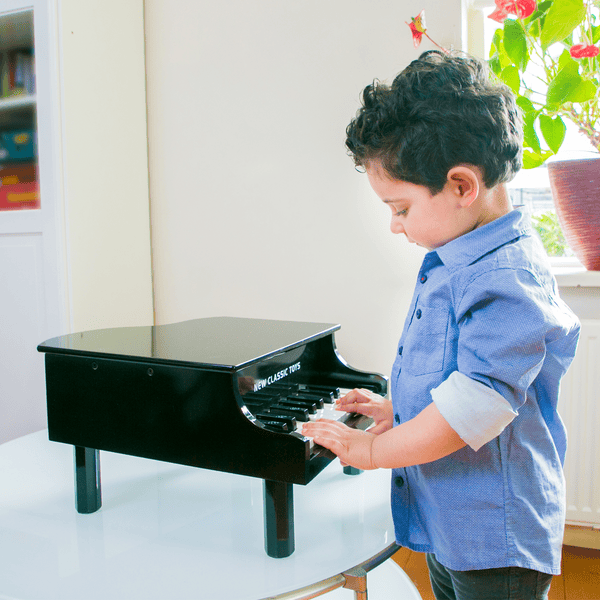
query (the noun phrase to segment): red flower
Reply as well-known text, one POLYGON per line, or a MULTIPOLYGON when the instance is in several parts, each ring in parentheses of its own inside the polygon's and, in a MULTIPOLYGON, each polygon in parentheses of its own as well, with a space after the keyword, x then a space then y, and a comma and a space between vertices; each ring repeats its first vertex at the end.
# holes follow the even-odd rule
POLYGON ((577 59, 582 58, 591 58, 597 56, 600 52, 600 48, 594 45, 576 44, 570 48, 570 54, 572 57, 577 59))
POLYGON ((502 24, 511 13, 521 19, 530 16, 536 8, 536 0, 495 0, 496 8, 488 17, 502 24))
POLYGON ((417 17, 411 18, 411 23, 407 23, 412 33, 413 43, 416 49, 420 45, 423 35, 426 31, 424 12, 424 10, 422 10, 417 17))

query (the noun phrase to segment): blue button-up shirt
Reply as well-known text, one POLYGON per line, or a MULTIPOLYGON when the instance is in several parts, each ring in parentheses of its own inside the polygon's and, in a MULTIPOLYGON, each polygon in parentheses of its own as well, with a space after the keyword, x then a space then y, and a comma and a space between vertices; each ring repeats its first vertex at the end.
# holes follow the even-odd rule
POLYGON ((579 330, 578 320, 561 300, 545 254, 523 213, 516 210, 425 255, 392 370, 391 385, 396 424, 407 422, 435 400, 442 414, 469 445, 446 457, 427 464, 392 470, 392 509, 398 543, 417 551, 434 552, 438 561, 454 571, 517 566, 555 574, 559 573, 565 514, 565 491, 562 467, 566 449, 566 432, 556 409, 560 382, 575 353, 579 330))

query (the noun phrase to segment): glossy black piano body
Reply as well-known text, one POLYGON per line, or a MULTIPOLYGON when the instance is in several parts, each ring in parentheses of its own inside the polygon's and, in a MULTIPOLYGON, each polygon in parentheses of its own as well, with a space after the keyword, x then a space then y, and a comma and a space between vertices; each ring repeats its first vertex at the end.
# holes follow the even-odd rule
MULTIPOLYGON (((335 457, 328 450, 314 445, 298 432, 282 433, 265 425, 247 408, 245 398, 283 383, 351 388, 364 386, 385 395, 388 380, 380 375, 358 371, 348 366, 337 352, 333 335, 340 325, 221 317, 214 317, 169 325, 98 330, 56 337, 37 346, 45 355, 49 440, 75 445, 77 509, 81 512, 94 512, 101 505, 98 451, 103 450, 265 479, 266 527, 276 527, 272 535, 278 542, 266 540, 270 556, 287 556, 293 551, 293 517, 292 484, 308 484, 335 457), (290 523, 266 523, 285 513, 290 523)), ((354 425, 363 428, 369 424, 362 416, 354 425)))

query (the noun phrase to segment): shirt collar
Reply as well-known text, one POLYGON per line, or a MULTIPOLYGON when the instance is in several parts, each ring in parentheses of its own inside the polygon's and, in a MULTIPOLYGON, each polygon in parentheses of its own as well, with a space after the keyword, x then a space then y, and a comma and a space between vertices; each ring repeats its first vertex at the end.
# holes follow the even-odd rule
POLYGON ((516 208, 509 213, 487 224, 453 240, 431 252, 436 253, 445 266, 457 268, 471 264, 490 252, 526 234, 531 234, 531 226, 528 217, 516 208))

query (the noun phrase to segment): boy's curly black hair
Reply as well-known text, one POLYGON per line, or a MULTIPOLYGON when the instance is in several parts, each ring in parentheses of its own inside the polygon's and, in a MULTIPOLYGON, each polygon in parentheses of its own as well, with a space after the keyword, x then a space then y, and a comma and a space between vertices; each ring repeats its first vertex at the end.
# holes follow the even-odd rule
POLYGON ((438 51, 427 51, 415 60, 395 78, 391 86, 375 82, 364 89, 362 97, 363 105, 347 128, 346 145, 357 166, 367 167, 371 160, 380 160, 387 173, 393 178, 424 186, 433 194, 439 193, 445 185, 448 171, 459 164, 469 164, 481 168, 485 185, 490 188, 500 183, 510 181, 522 166, 522 126, 514 98, 507 86, 491 81, 486 65, 477 59, 461 53, 444 54, 438 51))

